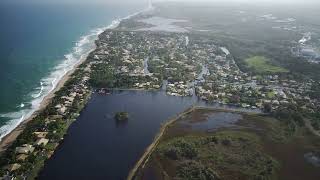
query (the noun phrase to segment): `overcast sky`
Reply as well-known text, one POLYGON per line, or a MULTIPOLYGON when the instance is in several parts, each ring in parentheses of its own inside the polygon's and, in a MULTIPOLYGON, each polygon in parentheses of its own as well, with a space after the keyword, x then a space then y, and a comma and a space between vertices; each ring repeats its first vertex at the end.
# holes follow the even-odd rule
MULTIPOLYGON (((211 3, 222 2, 243 3, 253 3, 257 4, 262 3, 278 3, 295 4, 299 3, 302 4, 309 3, 307 4, 314 3, 319 3, 320 1, 320 0, 153 0, 154 2, 167 1, 189 2, 193 2, 198 3, 202 2, 211 3)), ((142 3, 146 3, 147 5, 148 0, 0 0, 1 1, 25 3, 109 3, 135 3, 137 2, 142 3)))
POLYGON ((298 4, 313 3, 319 3, 320 1, 320 0, 152 0, 155 1, 170 1, 187 2, 198 2, 196 3, 204 2, 208 3, 208 2, 212 3, 219 2, 224 2, 241 3, 248 3, 252 4, 267 3, 271 3, 275 4, 282 3, 282 4, 284 3, 289 5, 294 3, 295 4, 300 3, 298 4))

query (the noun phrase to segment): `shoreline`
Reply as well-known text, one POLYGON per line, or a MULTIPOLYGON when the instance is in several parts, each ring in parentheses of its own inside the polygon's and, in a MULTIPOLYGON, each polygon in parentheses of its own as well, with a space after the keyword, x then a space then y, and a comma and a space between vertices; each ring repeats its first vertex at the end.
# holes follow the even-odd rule
POLYGON ((148 161, 152 153, 155 149, 159 143, 162 137, 166 131, 169 126, 174 123, 182 117, 187 114, 198 108, 195 106, 193 106, 180 113, 174 117, 171 118, 162 125, 159 131, 156 135, 152 143, 147 147, 145 151, 141 157, 136 163, 133 168, 129 171, 129 173, 127 177, 127 180, 134 180, 136 176, 136 175, 140 168, 145 166, 145 165, 148 161))
MULTIPOLYGON (((9 133, 1 138, 0 145, 0 154, 2 154, 17 138, 24 130, 28 122, 32 121, 35 116, 41 111, 44 110, 51 101, 55 96, 55 92, 59 91, 69 79, 76 69, 87 60, 89 54, 96 49, 96 45, 94 42, 94 47, 88 52, 81 57, 79 61, 75 64, 73 68, 62 77, 52 91, 45 96, 41 102, 38 109, 33 112, 30 116, 24 120, 15 128, 9 133)), ((129 19, 140 14, 149 10, 148 8, 134 13, 123 18, 113 20, 110 24, 104 28, 103 29, 98 35, 97 33, 97 39, 99 39, 99 35, 107 30, 114 29, 118 27, 120 23, 124 20, 129 19)))
POLYGON ((20 123, 17 127, 5 136, 2 139, 0 143, 0 154, 4 152, 16 139, 23 131, 28 123, 29 122, 41 111, 47 107, 47 106, 55 96, 55 92, 56 92, 61 89, 64 85, 69 79, 75 70, 84 62, 85 62, 88 56, 92 50, 86 54, 74 65, 73 69, 66 73, 59 81, 55 88, 48 94, 44 97, 40 104, 38 109, 34 112, 32 114, 29 118, 27 118, 20 123))
POLYGON ((233 110, 229 109, 229 110, 221 108, 208 107, 202 106, 191 106, 182 112, 173 117, 168 119, 160 128, 157 134, 155 135, 154 139, 151 144, 147 147, 142 155, 135 164, 133 168, 129 171, 129 173, 127 177, 127 180, 135 180, 136 176, 136 175, 139 171, 140 168, 144 168, 144 167, 148 161, 153 152, 159 143, 164 134, 170 125, 171 125, 180 119, 180 118, 189 113, 196 110, 219 110, 227 112, 243 113, 250 114, 262 114, 264 113, 252 112, 245 112, 238 110, 233 110))

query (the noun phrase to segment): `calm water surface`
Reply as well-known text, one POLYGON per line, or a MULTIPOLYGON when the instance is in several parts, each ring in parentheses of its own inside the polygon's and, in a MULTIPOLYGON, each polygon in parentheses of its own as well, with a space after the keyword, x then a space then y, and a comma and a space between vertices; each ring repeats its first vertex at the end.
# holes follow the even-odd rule
POLYGON ((91 99, 75 123, 72 124, 64 141, 58 149, 55 154, 49 161, 40 175, 40 179, 50 180, 79 179, 110 179, 114 180, 126 178, 130 170, 143 153, 147 146, 152 142, 162 123, 195 104, 205 106, 206 102, 200 101, 195 97, 179 97, 167 96, 164 91, 117 91, 110 95, 105 95, 93 94, 91 99), (129 121, 123 124, 118 124, 114 119, 115 112, 124 111, 129 112, 129 121))

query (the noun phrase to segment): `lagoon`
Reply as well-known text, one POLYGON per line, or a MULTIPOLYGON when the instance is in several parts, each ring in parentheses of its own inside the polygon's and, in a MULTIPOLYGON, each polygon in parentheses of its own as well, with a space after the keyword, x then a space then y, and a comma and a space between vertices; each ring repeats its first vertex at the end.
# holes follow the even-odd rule
MULTIPOLYGON (((94 93, 87 105, 83 110, 77 120, 70 127, 67 135, 53 156, 47 163, 44 169, 40 174, 40 179, 52 180, 77 179, 125 179, 128 174, 149 144, 151 144, 161 125, 167 120, 177 115, 193 105, 204 106, 221 107, 217 104, 210 105, 194 96, 190 97, 180 97, 168 96, 164 90, 160 91, 120 91, 118 90, 109 95, 105 95, 94 93), (117 122, 114 118, 115 113, 124 111, 130 113, 129 120, 123 123, 117 122)), ((232 108, 225 106, 223 108, 232 108)))

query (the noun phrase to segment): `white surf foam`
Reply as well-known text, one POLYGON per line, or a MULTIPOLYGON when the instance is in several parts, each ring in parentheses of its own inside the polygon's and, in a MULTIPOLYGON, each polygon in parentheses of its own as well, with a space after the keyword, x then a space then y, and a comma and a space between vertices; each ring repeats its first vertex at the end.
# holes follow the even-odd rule
MULTIPOLYGON (((43 92, 44 89, 43 82, 40 82, 40 89, 38 94, 33 94, 32 96, 33 98, 37 98, 41 96, 43 92)), ((38 87, 37 89, 39 89, 38 87)))
POLYGON ((98 35, 102 33, 105 29, 112 29, 118 27, 118 26, 122 20, 128 19, 141 13, 146 12, 151 10, 150 8, 137 12, 126 17, 117 19, 112 21, 110 25, 105 27, 95 29, 90 31, 89 34, 82 36, 79 41, 75 43, 75 45, 69 54, 64 55, 65 58, 62 62, 52 69, 51 73, 46 77, 42 79, 40 83, 40 87, 36 88, 34 92, 30 95, 31 99, 27 106, 22 103, 19 108, 20 110, 3 114, 0 114, 0 117, 9 119, 7 123, 0 127, 0 141, 7 135, 12 131, 22 122, 26 119, 30 117, 33 113, 39 109, 41 103, 45 97, 55 89, 62 77, 72 70, 81 59, 86 58, 91 51, 95 49, 95 45, 94 41, 98 39, 98 35))

